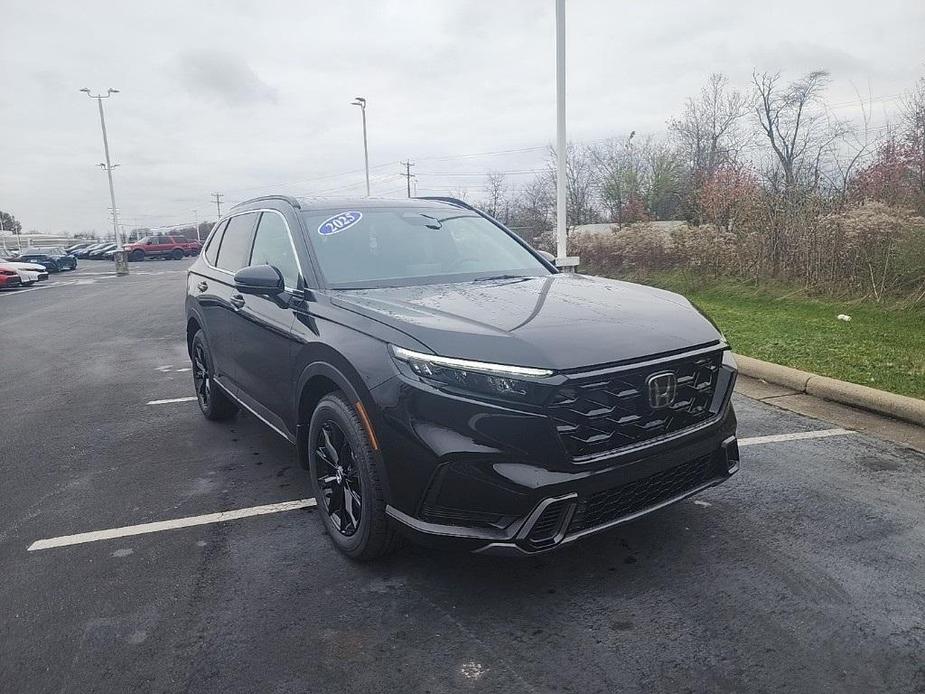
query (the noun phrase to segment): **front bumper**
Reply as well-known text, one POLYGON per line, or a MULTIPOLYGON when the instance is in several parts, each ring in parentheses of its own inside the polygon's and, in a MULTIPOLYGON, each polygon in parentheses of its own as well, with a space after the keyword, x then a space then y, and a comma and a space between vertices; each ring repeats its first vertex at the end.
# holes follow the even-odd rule
POLYGON ((737 472, 739 463, 735 415, 729 401, 735 378, 733 367, 723 376, 716 415, 703 423, 627 449, 619 449, 585 462, 577 462, 568 452, 552 421, 541 412, 528 412, 439 392, 397 376, 372 391, 377 406, 376 429, 389 488, 387 512, 402 532, 424 545, 453 547, 494 554, 529 554, 546 551, 644 515, 722 482, 737 472))

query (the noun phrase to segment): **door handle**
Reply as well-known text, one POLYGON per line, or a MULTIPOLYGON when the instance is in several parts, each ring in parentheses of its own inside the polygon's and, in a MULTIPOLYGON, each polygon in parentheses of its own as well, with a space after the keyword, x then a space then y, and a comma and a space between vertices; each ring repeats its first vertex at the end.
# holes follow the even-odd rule
POLYGON ((245 300, 243 296, 239 294, 233 294, 230 298, 230 302, 237 310, 243 307, 245 303, 245 300))
POLYGON ((198 290, 202 292, 206 291, 208 289, 208 285, 205 281, 201 281, 197 286, 198 290))

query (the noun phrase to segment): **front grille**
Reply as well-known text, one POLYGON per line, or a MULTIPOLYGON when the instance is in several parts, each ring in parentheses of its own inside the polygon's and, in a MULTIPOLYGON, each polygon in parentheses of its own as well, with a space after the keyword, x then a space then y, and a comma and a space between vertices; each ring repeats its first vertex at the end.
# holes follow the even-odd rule
POLYGON ((705 456, 619 487, 596 492, 580 501, 568 529, 568 534, 599 526, 624 517, 643 511, 698 487, 716 476, 711 468, 710 456, 705 456))
POLYGON ((714 414, 710 411, 723 355, 720 351, 635 369, 616 370, 564 383, 550 401, 549 413, 555 422, 560 437, 569 455, 578 461, 643 442, 696 425, 710 418, 714 414), (677 383, 674 403, 662 409, 653 409, 649 403, 646 381, 649 376, 668 371, 674 373, 677 383))

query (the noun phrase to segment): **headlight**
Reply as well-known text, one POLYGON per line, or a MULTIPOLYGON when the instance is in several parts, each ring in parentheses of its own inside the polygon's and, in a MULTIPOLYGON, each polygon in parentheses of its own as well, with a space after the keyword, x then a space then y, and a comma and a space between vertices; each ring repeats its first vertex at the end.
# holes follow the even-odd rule
POLYGON ((537 386, 536 381, 553 375, 553 370, 496 364, 425 354, 390 345, 391 353, 395 359, 408 365, 413 373, 426 382, 464 391, 480 393, 506 399, 531 400, 537 386))

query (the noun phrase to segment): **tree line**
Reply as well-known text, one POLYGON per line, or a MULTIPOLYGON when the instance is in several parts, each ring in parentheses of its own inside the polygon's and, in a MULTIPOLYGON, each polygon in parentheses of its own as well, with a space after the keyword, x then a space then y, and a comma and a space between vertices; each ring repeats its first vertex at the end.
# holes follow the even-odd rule
MULTIPOLYGON (((590 143, 570 143, 566 151, 568 228, 593 223, 612 223, 614 232, 604 239, 570 235, 573 251, 589 255, 586 266, 602 271, 641 270, 679 268, 741 276, 758 281, 770 277, 798 281, 809 287, 847 289, 877 298, 902 290, 921 302, 925 293, 925 76, 901 96, 896 121, 875 127, 871 122, 872 102, 859 98, 860 124, 838 118, 826 94, 831 78, 828 72, 818 69, 789 82, 779 73, 754 72, 748 88, 738 89, 723 74, 711 74, 697 96, 686 99, 678 115, 668 120, 663 133, 641 136, 635 132, 590 143), (645 222, 683 219, 689 226, 670 237, 633 238, 646 233, 645 222)), ((481 205, 491 214, 524 234, 533 244, 551 249, 555 214, 555 152, 551 149, 544 169, 518 191, 512 190, 502 172, 489 172, 481 205)))

